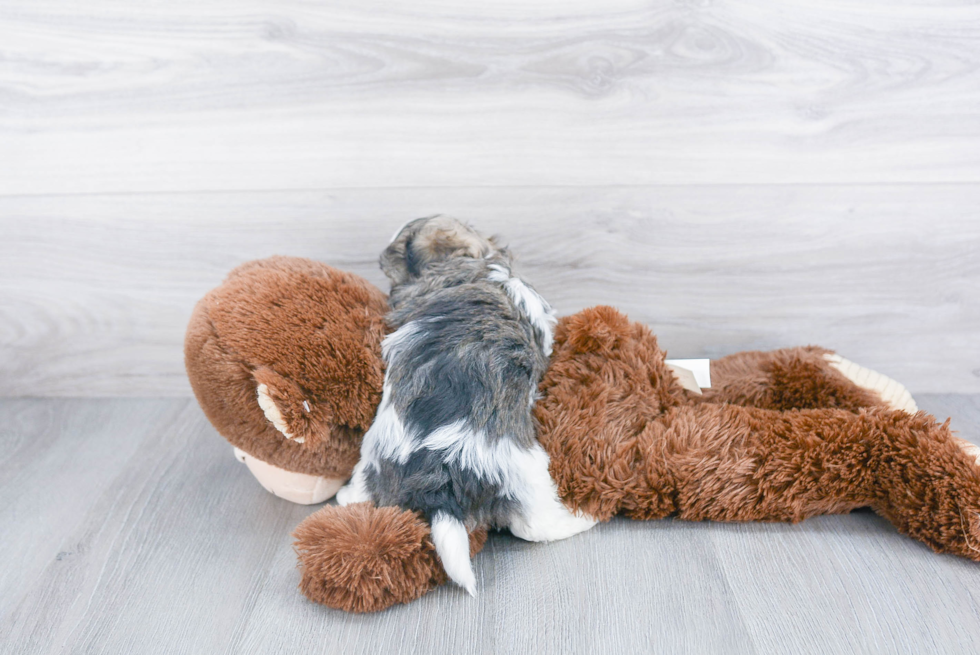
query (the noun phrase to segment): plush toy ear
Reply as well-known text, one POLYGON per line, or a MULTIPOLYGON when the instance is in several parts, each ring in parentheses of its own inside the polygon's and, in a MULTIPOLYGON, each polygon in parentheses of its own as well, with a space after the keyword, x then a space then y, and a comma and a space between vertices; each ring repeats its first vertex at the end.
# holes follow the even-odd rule
POLYGON ((331 418, 320 404, 312 405, 297 383, 280 375, 267 366, 261 366, 252 372, 256 383, 258 402, 266 417, 284 437, 313 448, 326 436, 323 429, 315 430, 314 425, 327 425, 331 423, 331 418))
MULTIPOLYGON (((355 612, 370 612, 383 610, 395 604, 406 603, 416 599, 448 580, 432 544, 428 524, 416 513, 396 507, 375 507, 368 502, 342 506, 329 505, 309 516, 296 529, 293 534, 302 573, 300 589, 309 599, 336 609, 355 612)), ((470 557, 482 550, 487 536, 485 529, 470 533, 470 557)))

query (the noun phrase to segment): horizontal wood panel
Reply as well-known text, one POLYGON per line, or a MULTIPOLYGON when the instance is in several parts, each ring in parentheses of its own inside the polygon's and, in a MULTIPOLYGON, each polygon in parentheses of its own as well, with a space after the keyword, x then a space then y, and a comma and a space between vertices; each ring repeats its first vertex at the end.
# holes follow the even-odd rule
POLYGON ((563 315, 597 303, 613 305, 652 327, 674 357, 716 357, 735 351, 817 343, 899 380, 915 392, 980 392, 980 200, 980 185, 884 186, 720 186, 695 187, 392 189, 279 192, 0 198, 0 396, 183 396, 189 394, 181 354, 183 332, 194 303, 238 263, 275 254, 310 257, 356 272, 385 289, 376 261, 392 232, 409 218, 441 212, 457 215, 511 243, 524 273, 563 315))
POLYGON ((972 2, 799 2, 642 2, 448 3, 440 1, 312 3, 300 1, 138 3, 98 0, 73 5, 51 0, 13 0, 0 9, 0 194, 245 190, 355 187, 778 183, 980 182, 980 6, 972 2))

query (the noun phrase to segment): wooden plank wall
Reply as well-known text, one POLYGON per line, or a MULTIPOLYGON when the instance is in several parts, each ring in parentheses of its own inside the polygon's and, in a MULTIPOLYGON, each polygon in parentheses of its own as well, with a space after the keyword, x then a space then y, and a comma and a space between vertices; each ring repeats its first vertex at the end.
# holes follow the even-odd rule
POLYGON ((183 330, 194 302, 237 263, 275 253, 314 257, 383 282, 374 261, 393 230, 408 218, 439 212, 456 214, 512 243, 525 273, 563 314, 597 302, 612 304, 654 327, 672 356, 718 356, 735 350, 819 343, 899 379, 915 391, 980 393, 980 6, 969 2, 691 2, 622 0, 474 3, 441 0, 320 2, 202 0, 148 4, 103 0, 72 4, 41 0, 9 0, 0 5, 0 396, 182 396, 189 393, 180 358, 183 330))

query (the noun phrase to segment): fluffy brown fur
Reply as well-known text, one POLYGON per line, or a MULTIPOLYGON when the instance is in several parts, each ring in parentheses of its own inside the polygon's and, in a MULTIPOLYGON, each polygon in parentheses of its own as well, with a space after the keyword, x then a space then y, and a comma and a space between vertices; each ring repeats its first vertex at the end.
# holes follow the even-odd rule
MULTIPOLYGON (((603 520, 621 512, 636 519, 654 519, 672 515, 687 520, 749 521, 799 521, 813 515, 844 512, 867 505, 891 521, 901 531, 923 541, 937 551, 953 553, 980 561, 978 514, 980 510, 980 469, 952 438, 948 426, 921 412, 914 415, 885 409, 877 399, 871 406, 850 411, 836 408, 842 396, 833 377, 811 379, 814 395, 799 402, 805 408, 785 411, 706 402, 687 405, 663 364, 663 355, 648 328, 630 322, 615 310, 599 307, 563 319, 556 334, 555 350, 536 410, 541 426, 538 437, 551 456, 551 470, 566 504, 603 520), (831 407, 812 408, 822 401, 831 407)), ((770 357, 757 357, 768 369, 770 357)), ((774 397, 763 391, 752 398, 774 397)))
POLYGON ((711 362, 712 387, 704 390, 704 399, 709 402, 721 403, 725 402, 751 407, 779 410, 826 408, 837 408, 855 411, 861 408, 884 405, 877 395, 854 385, 838 371, 828 365, 823 356, 831 351, 818 347, 808 346, 766 352, 752 351, 733 354, 711 362))
POLYGON ((193 390, 210 421, 227 440, 252 456, 287 470, 328 477, 347 477, 358 460, 362 434, 370 425, 380 398, 383 375, 379 344, 385 332, 386 295, 362 278, 312 261, 293 258, 275 257, 242 265, 231 272, 223 285, 206 295, 196 306, 185 338, 185 363, 193 390), (266 383, 292 434, 306 439, 303 444, 284 438, 266 419, 256 400, 256 388, 266 383))
MULTIPOLYGON (((333 608, 356 612, 371 612, 416 599, 433 588, 446 582, 447 577, 439 563, 429 533, 429 526, 419 514, 394 507, 376 508, 366 502, 343 507, 326 506, 303 521, 293 534, 302 570, 300 589, 309 598, 333 608)), ((483 548, 487 535, 484 529, 470 534, 470 557, 474 556, 483 548)))
MULTIPOLYGON (((554 352, 536 408, 540 441, 551 456, 551 472, 567 505, 604 520, 618 513, 642 519, 797 521, 814 515, 870 506, 902 531, 936 549, 980 561, 980 469, 951 436, 949 426, 922 412, 912 415, 887 409, 877 396, 855 386, 822 360, 825 350, 814 347, 735 354, 712 363, 713 388, 700 397, 681 388, 665 365, 654 334, 610 307, 596 307, 562 319, 556 331, 554 352)), ((380 399, 384 295, 357 277, 311 262, 279 258, 241 267, 198 305, 187 336, 187 369, 202 407, 223 436, 253 455, 288 470, 346 477, 357 459, 357 447, 380 399), (268 383, 292 428, 308 437, 305 447, 287 440, 271 427, 254 400, 257 383, 268 383), (299 413, 304 397, 319 405, 311 418, 299 413)), ((424 524, 413 512, 356 505, 325 508, 307 518, 296 530, 304 594, 316 601, 351 611, 373 611, 414 599, 446 580, 424 524)), ((486 534, 471 539, 474 555, 486 534)))

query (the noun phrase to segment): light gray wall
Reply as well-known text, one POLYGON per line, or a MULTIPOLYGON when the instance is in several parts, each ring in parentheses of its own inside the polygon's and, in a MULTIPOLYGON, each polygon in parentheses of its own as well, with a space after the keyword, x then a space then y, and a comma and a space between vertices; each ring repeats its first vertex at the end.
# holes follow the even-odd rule
POLYGON ((183 331, 193 303, 235 264, 276 253, 313 257, 383 282, 374 261, 393 230, 408 218, 439 212, 456 214, 512 243, 526 274, 563 314, 596 303, 612 304, 654 327, 671 356, 717 356, 742 349, 818 343, 900 380, 913 391, 980 393, 980 6, 971 3, 802 3, 577 1, 481 3, 439 1, 319 3, 286 1, 135 4, 100 0, 78 4, 9 0, 0 14, 0 396, 179 396, 189 394, 180 359, 183 331))

